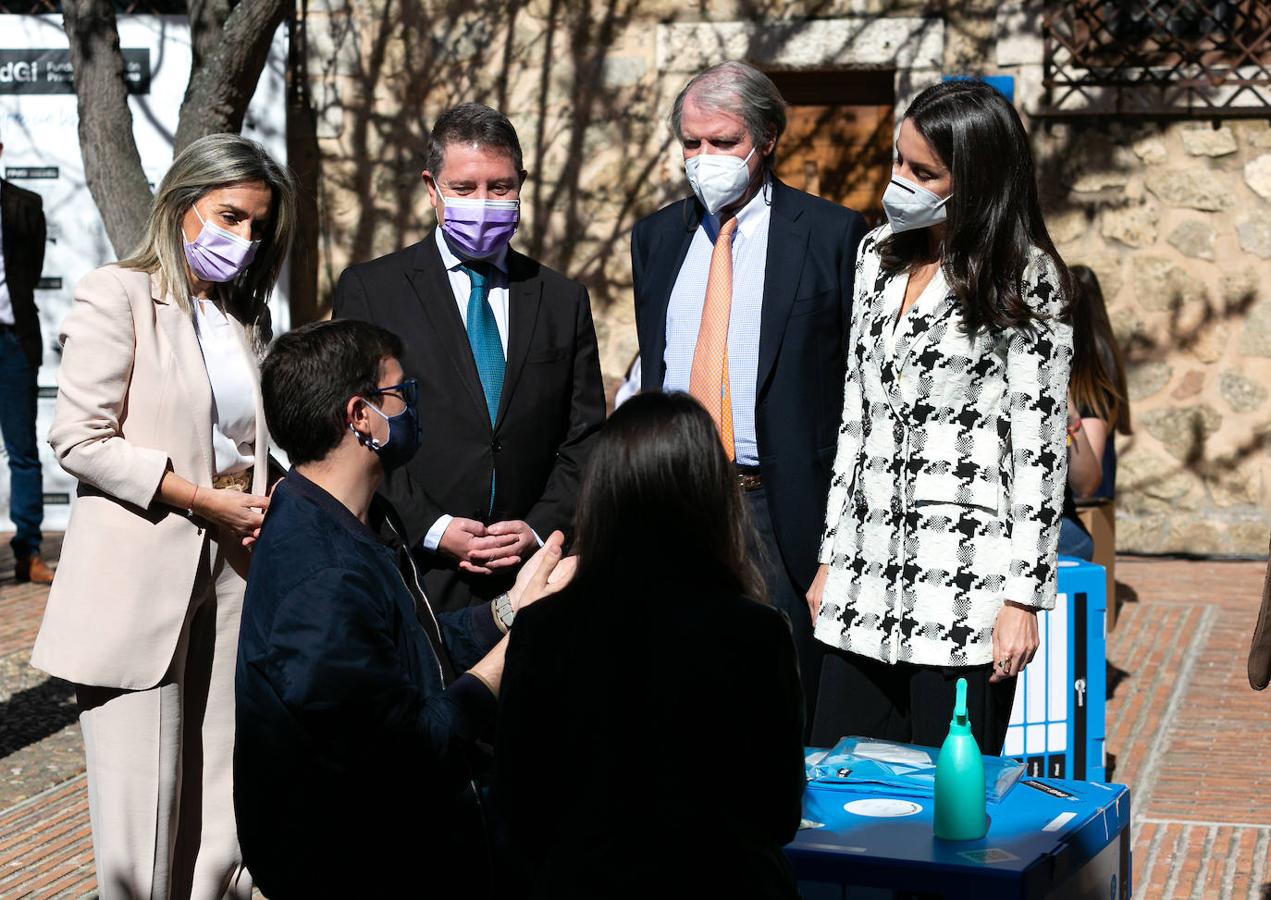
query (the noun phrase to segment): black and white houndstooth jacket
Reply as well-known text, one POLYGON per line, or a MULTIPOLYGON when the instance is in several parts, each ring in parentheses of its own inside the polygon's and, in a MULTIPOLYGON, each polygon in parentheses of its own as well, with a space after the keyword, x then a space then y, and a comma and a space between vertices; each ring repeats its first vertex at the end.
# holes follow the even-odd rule
POLYGON ((887 353, 886 335, 902 302, 907 276, 881 273, 877 246, 890 232, 885 225, 866 236, 859 251, 843 412, 820 559, 830 567, 814 634, 825 643, 884 662, 945 666, 970 666, 991 663, 993 625, 1004 600, 1046 609, 1054 606, 1057 546, 1066 471, 1066 398, 1072 351, 1071 327, 1059 320, 1063 299, 1051 258, 1038 250, 1024 275, 1024 299, 1045 316, 1033 329, 966 335, 959 306, 940 275, 896 327, 894 353, 887 353))

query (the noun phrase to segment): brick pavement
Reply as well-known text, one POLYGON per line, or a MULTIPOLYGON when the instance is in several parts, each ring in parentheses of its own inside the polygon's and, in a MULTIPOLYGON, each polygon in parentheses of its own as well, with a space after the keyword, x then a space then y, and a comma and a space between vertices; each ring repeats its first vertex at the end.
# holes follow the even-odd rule
MULTIPOLYGON (((1263 564, 1246 562, 1199 562, 1122 557, 1116 565, 1123 616, 1109 641, 1108 749, 1111 779, 1131 785, 1135 807, 1134 880, 1139 898, 1243 898, 1271 900, 1271 780, 1264 761, 1271 758, 1271 695, 1251 692, 1245 678, 1245 654, 1261 591, 1263 564)), ((14 585, 6 550, 0 550, 0 823, 0 897, 84 896, 94 889, 81 751, 69 687, 30 669, 26 664, 46 593, 41 588, 14 585)))

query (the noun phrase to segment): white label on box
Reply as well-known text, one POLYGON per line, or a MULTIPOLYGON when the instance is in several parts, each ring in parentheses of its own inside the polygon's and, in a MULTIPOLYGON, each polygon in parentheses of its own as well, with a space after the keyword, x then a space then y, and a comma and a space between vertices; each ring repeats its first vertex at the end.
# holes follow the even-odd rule
POLYGON ((844 805, 845 811, 857 815, 867 817, 882 817, 886 818, 910 816, 921 812, 923 808, 920 804, 911 801, 885 798, 870 798, 853 801, 844 805))
POLYGON ((1076 813, 1071 811, 1059 814, 1044 827, 1042 831, 1049 832, 1057 831, 1074 818, 1076 817, 1076 813))

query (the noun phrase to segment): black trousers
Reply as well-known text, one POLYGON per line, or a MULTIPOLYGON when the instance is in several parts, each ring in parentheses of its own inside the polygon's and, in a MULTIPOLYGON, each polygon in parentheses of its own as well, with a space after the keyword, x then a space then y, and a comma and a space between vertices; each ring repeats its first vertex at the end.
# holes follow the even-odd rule
POLYGON ((891 665, 835 648, 825 647, 822 663, 819 699, 811 737, 812 746, 831 748, 843 736, 859 736, 934 747, 941 746, 948 732, 954 706, 957 678, 966 678, 968 710, 972 732, 983 754, 1000 756, 1011 714, 1018 679, 1012 678, 991 685, 992 665, 968 667, 936 667, 899 663, 891 665))
POLYGON ((752 557, 764 580, 772 606, 785 614, 790 624, 798 661, 805 704, 804 735, 806 741, 812 725, 817 699, 823 645, 813 638, 813 623, 805 595, 810 584, 800 584, 790 573, 784 562, 777 542, 764 487, 744 493, 750 510, 756 541, 751 548, 752 557))

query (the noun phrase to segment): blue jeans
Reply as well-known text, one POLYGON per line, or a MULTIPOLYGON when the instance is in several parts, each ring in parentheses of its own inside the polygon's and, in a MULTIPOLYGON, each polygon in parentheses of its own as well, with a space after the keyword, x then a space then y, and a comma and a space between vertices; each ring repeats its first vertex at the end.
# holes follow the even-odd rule
POLYGON ((36 438, 37 392, 37 370, 31 366, 14 331, 8 328, 0 333, 0 432, 8 459, 10 474, 10 517, 16 530, 11 546, 15 556, 24 556, 39 552, 42 540, 43 498, 42 474, 36 438))
POLYGON ((1059 554, 1077 558, 1088 562, 1092 561, 1093 551, 1093 538, 1077 522, 1067 517, 1061 518, 1058 548, 1059 554))

